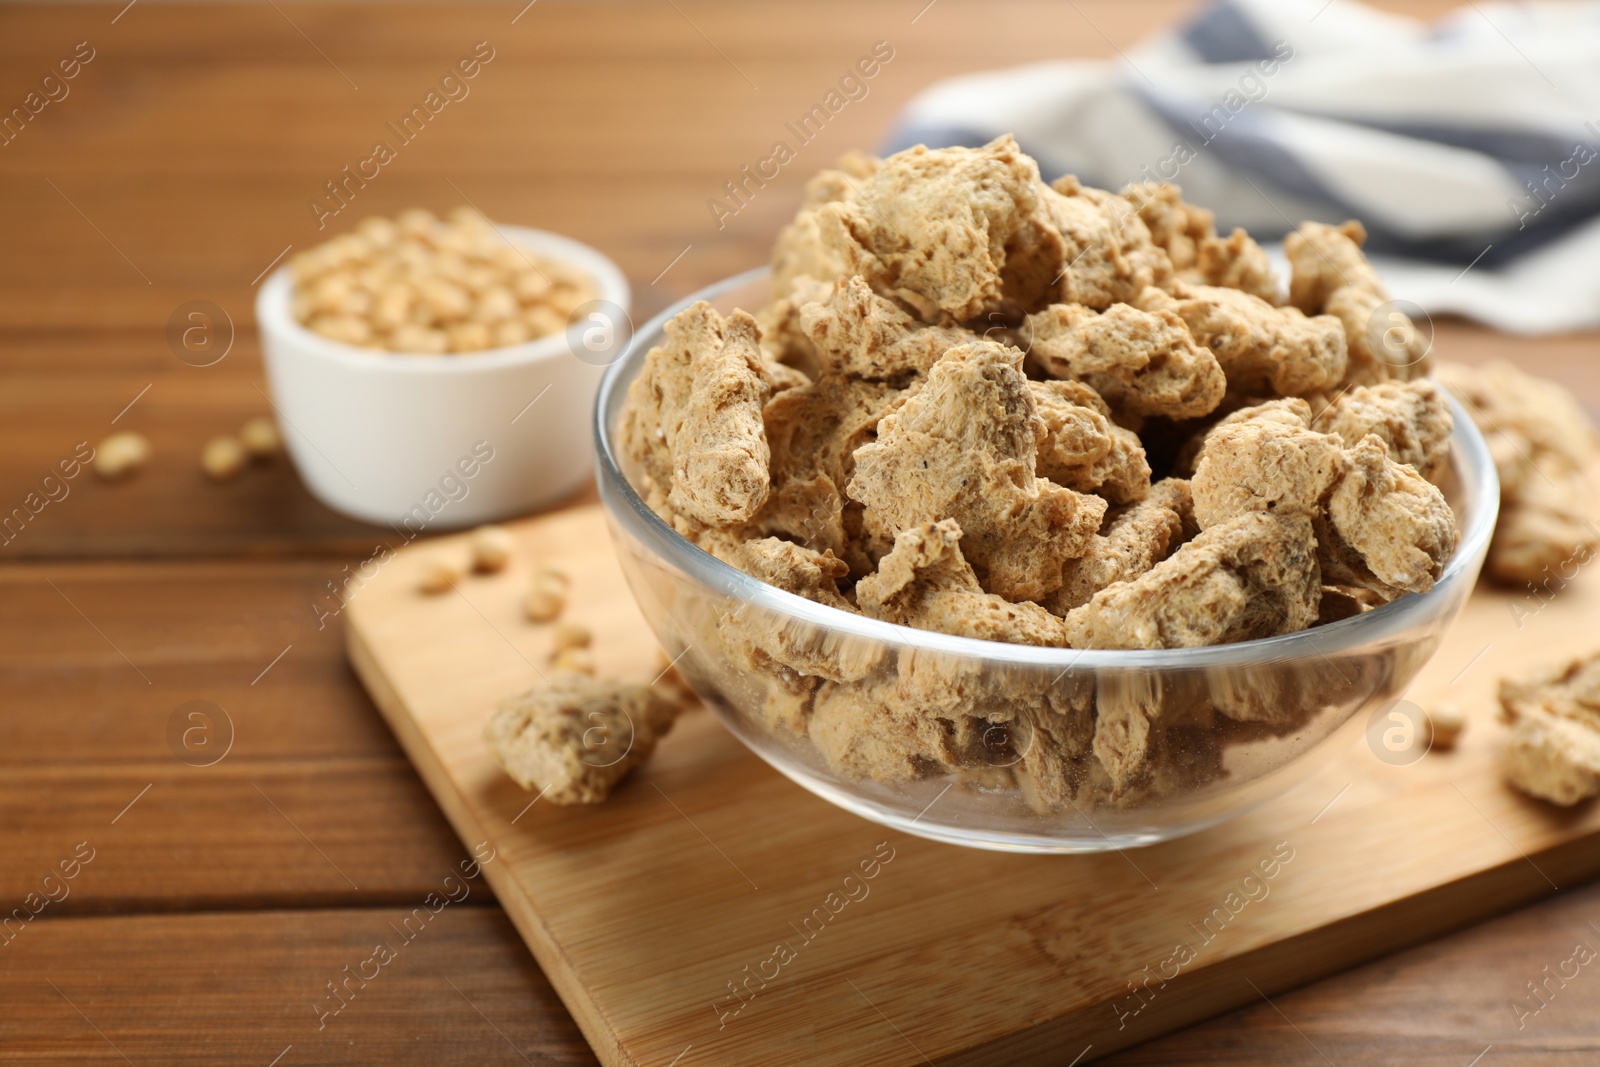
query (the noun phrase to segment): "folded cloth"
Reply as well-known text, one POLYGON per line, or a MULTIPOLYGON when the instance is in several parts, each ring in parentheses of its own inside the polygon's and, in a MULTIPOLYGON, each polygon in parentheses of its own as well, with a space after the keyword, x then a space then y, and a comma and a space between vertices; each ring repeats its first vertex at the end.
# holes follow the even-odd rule
POLYGON ((1059 61, 947 80, 914 98, 889 139, 890 152, 916 144, 974 146, 1011 131, 1049 177, 1071 171, 1090 184, 1119 189, 1125 182, 1167 180, 1182 185, 1186 199, 1214 210, 1222 227, 1242 226, 1261 238, 1280 236, 1303 220, 1361 219, 1369 232, 1368 252, 1392 290, 1431 313, 1456 312, 1513 332, 1544 333, 1600 327, 1600 2, 1474 3, 1432 26, 1345 0, 1222 0, 1204 9, 1184 27, 1111 61, 1059 61))

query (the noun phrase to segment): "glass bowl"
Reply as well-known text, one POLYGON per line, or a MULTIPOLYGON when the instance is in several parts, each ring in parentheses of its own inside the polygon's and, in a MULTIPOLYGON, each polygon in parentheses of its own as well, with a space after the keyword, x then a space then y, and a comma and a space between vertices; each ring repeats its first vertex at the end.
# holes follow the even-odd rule
POLYGON ((1171 650, 1088 651, 1007 644, 914 629, 836 610, 765 584, 694 546, 650 510, 632 486, 613 444, 628 387, 672 315, 704 298, 723 313, 765 303, 769 272, 763 268, 725 280, 664 311, 642 329, 602 381, 596 415, 599 491, 623 571, 646 619, 684 677, 734 735, 777 770, 815 794, 870 820, 913 834, 967 846, 1023 852, 1084 852, 1149 844, 1201 830, 1282 793, 1336 747, 1328 739, 1353 716, 1401 693, 1432 654, 1474 586, 1495 524, 1500 491, 1488 448, 1470 418, 1456 405, 1452 470, 1443 488, 1459 520, 1459 545, 1434 589, 1347 619, 1289 635, 1213 647, 1171 650), (1094 753, 1092 737, 1101 719, 1111 740, 1144 734, 1148 756, 1136 775, 1113 783, 1094 753))

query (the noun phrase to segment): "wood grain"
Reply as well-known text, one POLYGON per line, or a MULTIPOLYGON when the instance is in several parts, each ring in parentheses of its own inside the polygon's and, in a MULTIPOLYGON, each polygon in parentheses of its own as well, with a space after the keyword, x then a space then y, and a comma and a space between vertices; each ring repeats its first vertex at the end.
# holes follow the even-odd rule
POLYGON ((1600 1059, 1600 1040, 1593 1023, 1600 1014, 1600 987, 1591 965, 1569 964, 1579 943, 1600 953, 1600 886, 1590 885, 1517 913, 1286 994, 1257 999, 1253 1006, 1105 1060, 1116 1067, 1203 1067, 1326 1067, 1326 1063, 1402 1063, 1428 1067, 1462 1067, 1482 1055, 1482 1063, 1538 1064, 1547 1067, 1585 1067, 1600 1059), (1574 981, 1550 980, 1543 968, 1564 966, 1574 981), (1537 999, 1526 986, 1549 981, 1537 999))
POLYGON ((9 772, 0 787, 0 810, 6 813, 7 855, 0 886, 8 913, 83 841, 97 855, 60 909, 62 913, 176 911, 265 907, 285 908, 396 901, 419 895, 448 873, 465 854, 403 761, 303 761, 270 765, 230 759, 204 770, 179 766, 170 758, 156 765, 130 762, 114 766, 9 772))
MULTIPOLYGON (((445 910, 389 969, 320 1032, 310 1003, 345 965, 360 962, 409 908, 42 920, 0 953, 0 989, 9 1009, 0 1062, 33 1066, 69 1062, 123 1063, 48 983, 53 982, 137 1063, 266 1064, 291 1041, 296 1047, 281 1063, 515 1064, 523 1062, 504 1038, 536 1064, 589 1064, 597 1062, 503 914, 481 904, 475 894, 445 910), (151 1018, 186 1034, 181 1042, 150 1031, 151 1018)), ((1589 925, 1600 911, 1600 886, 1590 886, 1374 963, 1109 1058, 1116 1067, 1326 1067, 1326 1063, 1413 1063, 1426 1067, 1462 1067, 1493 1043, 1492 1062, 1588 1067, 1600 1052, 1592 1022, 1600 1010, 1600 985, 1585 968, 1519 1030, 1512 1002, 1531 1003, 1525 984, 1568 958, 1578 941, 1600 949, 1600 938, 1589 925)))
POLYGON ((213 1065, 428 1063, 454 1065, 589 1065, 595 1061, 502 913, 488 905, 481 878, 448 891, 459 897, 423 922, 412 915, 423 895, 401 907, 41 920, 0 950, 0 985, 8 1003, 0 1063, 35 1065, 68 1063, 213 1065), (395 959, 379 967, 368 963, 378 943, 391 946, 395 959), (346 1002, 336 1015, 329 983, 337 983, 346 1002))
POLYGON ((181 910, 194 907, 301 906, 356 901, 392 901, 431 885, 463 852, 344 663, 338 616, 317 618, 340 607, 324 583, 343 580, 342 564, 310 561, 281 565, 217 562, 0 567, 0 812, 4 815, 6 863, 0 865, 0 900, 17 901, 77 842, 88 840, 101 856, 62 910, 181 910), (210 702, 209 719, 192 721, 178 710, 193 701, 210 702))
POLYGON ((1560 812, 1517 795, 1498 780, 1492 680, 1502 672, 1587 648, 1584 622, 1600 613, 1600 583, 1587 576, 1519 625, 1504 594, 1477 593, 1408 692, 1419 703, 1451 696, 1473 724, 1458 748, 1399 768, 1380 762, 1366 746, 1362 717, 1327 742, 1335 756, 1280 799, 1202 834, 1135 851, 1066 858, 1000 855, 908 838, 821 802, 747 752, 706 715, 691 716, 664 743, 648 767, 601 808, 572 810, 537 804, 498 770, 480 735, 498 698, 541 681, 551 629, 521 621, 519 605, 532 560, 558 563, 571 577, 571 615, 594 628, 602 673, 647 681, 659 671, 660 653, 609 547, 600 508, 575 509, 516 525, 520 559, 506 573, 471 581, 446 598, 419 595, 417 579, 429 555, 466 551, 464 535, 401 551, 347 611, 351 660, 462 840, 491 842, 505 860, 487 873, 499 898, 605 1064, 659 1063, 690 1043, 725 1061, 776 1064, 886 1063, 1039 1064, 1059 1062, 1063 1048, 1092 1046, 1098 1056, 1252 1000, 1251 982, 1266 996, 1600 873, 1600 807, 1560 812), (788 924, 826 896, 860 859, 888 850, 893 862, 858 908, 836 920, 850 937, 797 939, 788 924), (1194 925, 1237 887, 1242 872, 1274 855, 1286 870, 1257 907, 1211 938, 1194 925), (771 956, 773 938, 802 947, 797 965, 767 979, 748 1003, 728 999, 745 966, 771 956), (1132 1003, 1129 984, 1186 942, 1199 959, 1132 1003), (917 1035, 910 1040, 876 1024, 878 1013, 917 1035), (982 908, 964 907, 979 886, 982 908))

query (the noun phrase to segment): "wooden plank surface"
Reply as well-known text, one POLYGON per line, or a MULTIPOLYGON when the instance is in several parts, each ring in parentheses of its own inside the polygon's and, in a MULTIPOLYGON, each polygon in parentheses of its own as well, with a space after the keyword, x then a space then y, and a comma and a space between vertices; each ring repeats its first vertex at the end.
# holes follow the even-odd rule
POLYGON ((66 849, 83 839, 102 850, 92 872, 64 903, 62 911, 165 910, 220 906, 302 906, 351 898, 390 901, 418 893, 458 860, 461 850, 343 661, 338 605, 325 582, 342 580, 343 565, 329 560, 271 565, 223 562, 18 566, 0 569, 0 757, 0 811, 6 812, 6 863, 0 865, 0 900, 21 899, 66 849), (180 711, 204 701, 202 720, 180 711))
MULTIPOLYGON (((438 1065, 591 1064, 597 1062, 504 915, 469 898, 448 908, 366 990, 354 985, 350 1006, 318 1031, 313 999, 347 966, 360 964, 409 908, 68 919, 41 923, 0 955, 0 978, 8 1003, 0 1062, 31 1066, 61 1063, 123 1064, 106 1039, 138 1063, 265 1065, 289 1044, 296 1046, 280 1063, 425 1063, 438 1065)), ((1430 1067, 1462 1067, 1493 1044, 1482 1062, 1591 1067, 1598 1052, 1593 1020, 1600 1011, 1600 982, 1572 981, 1518 1031, 1511 1003, 1530 1000, 1524 984, 1571 957, 1574 942, 1597 943, 1589 924, 1600 909, 1600 886, 1590 886, 1312 985, 1102 1061, 1120 1067, 1324 1067, 1328 1064, 1401 1063, 1430 1067)))
POLYGON ((1593 1021, 1600 1016, 1600 982, 1550 983, 1544 1004, 1530 993, 1526 983, 1547 981, 1543 967, 1558 968, 1573 957, 1578 942, 1600 950, 1600 935, 1593 929, 1600 909, 1600 886, 1590 885, 1505 917, 1286 994, 1257 998, 1253 1006, 1106 1060, 1117 1067, 1324 1067, 1328 1064, 1405 1064, 1420 1067, 1459 1067, 1476 1062, 1483 1064, 1536 1064, 1542 1067, 1585 1067, 1600 1059, 1600 1041, 1593 1021), (1538 1013, 1520 1015, 1517 1005, 1538 1013))
POLYGON ((569 614, 599 634, 594 655, 603 675, 648 681, 660 671, 660 652, 609 546, 598 505, 517 524, 519 553, 506 573, 470 579, 446 597, 418 593, 419 574, 433 555, 467 553, 466 534, 403 550, 353 600, 345 618, 352 662, 462 840, 490 842, 502 859, 486 872, 498 896, 607 1067, 661 1062, 694 1045, 715 1062, 781 1064, 887 1063, 1052 1064, 1072 1045, 1102 1055, 1215 1013, 1274 993, 1600 873, 1600 807, 1561 812, 1517 794, 1498 779, 1493 673, 1585 650, 1600 610, 1600 580, 1582 575, 1559 599, 1517 623, 1509 595, 1480 590, 1407 693, 1423 705, 1448 696, 1472 724, 1458 748, 1399 767, 1380 761, 1366 745, 1364 717, 1327 742, 1335 755, 1280 799, 1205 833, 1135 851, 1071 857, 1001 855, 935 844, 876 826, 815 798, 747 752, 704 713, 687 717, 642 771, 600 808, 559 809, 514 786, 493 762, 481 734, 496 700, 542 681, 552 628, 526 623, 518 607, 534 564, 555 563, 572 577, 569 614), (894 865, 839 922, 849 936, 794 935, 788 925, 829 894, 861 858, 888 853, 894 865), (1275 855, 1286 870, 1239 923, 1196 941, 1195 923, 1236 889, 1242 872, 1275 855), (748 1003, 726 992, 746 964, 771 956, 776 938, 800 958, 760 983, 748 1003), (1129 993, 1142 971, 1173 955, 1177 944, 1199 944, 1194 961, 1144 1000, 1129 993), (874 1012, 917 1032, 909 1042, 875 1024, 874 1012))
MULTIPOLYGON (((1110 56, 1182 14, 1182 0, 941 0, 914 22, 924 0, 777 6, 713 2, 581 4, 542 0, 513 24, 524 0, 486 5, 117 3, 0 5, 0 101, 11 107, 78 41, 91 40, 97 57, 18 142, 0 150, 0 507, 14 507, 73 446, 125 427, 151 435, 158 455, 141 479, 111 487, 84 476, 0 552, 0 887, 14 905, 72 845, 102 830, 112 835, 66 901, 43 912, 27 936, 52 930, 59 953, 24 957, 0 948, 0 988, 15 1009, 0 1021, 0 1062, 124 1061, 75 1041, 92 1030, 34 1006, 42 975, 78 966, 105 978, 93 995, 135 1030, 155 1015, 190 1026, 142 1037, 132 1060, 263 1063, 261 1030, 231 1025, 308 945, 276 949, 259 914, 160 916, 159 950, 128 919, 86 913, 334 907, 328 937, 358 937, 369 906, 405 902, 464 853, 310 611, 310 594, 371 551, 383 531, 341 518, 310 499, 283 463, 214 487, 194 469, 201 442, 265 410, 250 281, 284 248, 318 238, 306 199, 476 39, 492 40, 498 55, 466 99, 363 193, 363 211, 473 201, 505 220, 557 228, 603 247, 631 274, 639 319, 699 285, 761 261, 808 173, 845 148, 876 143, 909 96, 940 75, 1060 56, 1110 56), (704 202, 876 38, 893 41, 897 59, 800 159, 722 231, 713 227, 704 202), (192 768, 171 754, 164 730, 179 699, 212 699, 234 716, 238 746, 217 766, 192 768), (204 369, 178 362, 163 336, 173 308, 193 298, 212 299, 232 317, 237 337, 227 359, 204 369), (353 889, 260 798, 253 781, 353 877, 353 889), (46 583, 51 579, 152 678, 149 687, 46 583), (195 974, 191 985, 162 986, 165 967, 195 974), (222 989, 228 1012, 207 1011, 205 991, 222 989), (290 642, 295 648, 253 687, 249 682, 290 642), (152 788, 114 825, 108 822, 146 784, 152 788), (353 91, 318 49, 359 83, 353 91)), ((1497 1003, 1562 955, 1516 922, 1491 925, 1274 1001, 1332 1053, 1399 1062, 1446 1039, 1444 1005, 1497 1003), (1378 989, 1410 1012, 1377 1008, 1378 989)), ((340 1040, 297 1048, 281 1062, 522 1062, 475 1013, 441 1014, 433 988, 400 983, 392 1014, 342 1016, 340 1040)), ((491 1014, 536 1062, 590 1062, 587 1050, 503 921, 469 957, 481 978, 519 990, 521 1017, 491 1014)), ((1265 1006, 1162 1042, 1145 1062, 1322 1062, 1265 1006)), ((1439 351, 1470 360, 1503 355, 1600 397, 1594 335, 1526 340, 1440 322, 1439 351)), ((1493 1038, 1531 1063, 1591 1062, 1578 1021, 1596 1014, 1595 983, 1574 983, 1524 1032, 1493 1038)), ((1524 914, 1567 916, 1549 935, 1578 936, 1589 897, 1567 897, 1524 914)), ((1418 0, 1384 6, 1436 16, 1451 0, 1418 0)))
POLYGON ((7 1017, 0 1031, 0 1063, 33 1065, 58 1063, 215 1065, 224 1062, 261 1064, 589 1064, 595 1062, 502 913, 488 901, 480 879, 449 891, 460 897, 422 921, 407 907, 87 918, 40 922, 0 953, 0 979, 7 991, 7 1017), (391 948, 393 959, 381 965, 370 963, 379 943, 391 948))

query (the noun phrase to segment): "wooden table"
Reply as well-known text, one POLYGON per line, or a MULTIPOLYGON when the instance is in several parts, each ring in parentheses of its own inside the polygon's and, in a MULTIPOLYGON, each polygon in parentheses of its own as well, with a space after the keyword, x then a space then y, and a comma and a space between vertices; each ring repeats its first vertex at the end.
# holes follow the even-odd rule
MULTIPOLYGON (((465 855, 345 663, 338 618, 320 620, 344 571, 392 534, 339 517, 311 500, 283 461, 217 486, 196 465, 201 442, 268 410, 251 309, 254 281, 286 251, 320 239, 311 200, 480 40, 495 58, 324 234, 365 213, 472 202, 496 219, 562 230, 609 251, 636 283, 638 319, 705 283, 760 262, 807 175, 849 147, 874 145, 907 98, 940 75, 1047 57, 1109 55, 1177 17, 1187 5, 1163 0, 753 5, 719 2, 360 6, 287 3, 165 6, 144 3, 0 8, 0 103, 7 111, 84 41, 94 58, 0 155, 0 514, 22 504, 62 459, 118 428, 148 434, 156 457, 137 480, 112 486, 80 474, 0 549, 0 914, 26 906, 39 914, 0 933, 0 1063, 593 1063, 590 1051, 494 901, 479 888, 321 1030, 312 1005, 465 855), (719 230, 706 203, 880 39, 892 43, 895 59, 790 167, 719 230), (176 359, 166 337, 169 315, 187 300, 209 300, 226 312, 236 332, 227 358, 203 368, 176 359), (182 704, 211 701, 216 763, 177 759, 182 704)), ((1488 1063, 1594 1064, 1600 981, 1586 969, 1519 1032, 1509 1003, 1581 941, 1600 947, 1600 887, 1591 886, 1124 1054, 1120 1063, 1456 1063, 1429 1052, 1431 1040, 1481 1034, 1488 1063)), ((1522 340, 1443 322, 1436 347, 1465 361, 1507 355, 1600 401, 1594 335, 1522 340)), ((1446 3, 1395 5, 1428 16, 1446 3)))

